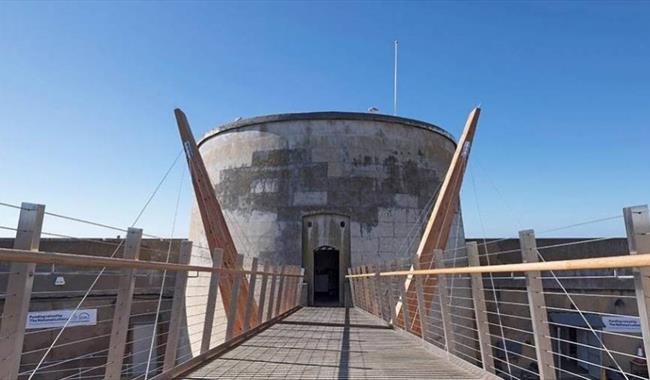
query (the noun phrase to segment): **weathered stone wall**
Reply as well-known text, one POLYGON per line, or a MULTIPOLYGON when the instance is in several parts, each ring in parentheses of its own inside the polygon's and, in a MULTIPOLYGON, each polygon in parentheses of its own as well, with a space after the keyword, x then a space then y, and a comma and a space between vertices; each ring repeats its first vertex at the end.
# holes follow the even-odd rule
MULTIPOLYGON (((444 177, 455 148, 452 138, 444 131, 432 125, 408 119, 372 114, 337 113, 313 113, 269 116, 239 121, 209 132, 199 144, 200 149, 239 250, 281 264, 301 264, 302 219, 304 215, 320 212, 349 215, 351 224, 351 265, 358 265, 408 256, 414 252, 422 232, 421 223, 426 223, 425 209, 431 206, 432 199, 444 177)), ((196 206, 193 210, 190 239, 205 243, 200 217, 196 206)), ((452 229, 461 237, 460 244, 464 244, 461 227, 452 229)))

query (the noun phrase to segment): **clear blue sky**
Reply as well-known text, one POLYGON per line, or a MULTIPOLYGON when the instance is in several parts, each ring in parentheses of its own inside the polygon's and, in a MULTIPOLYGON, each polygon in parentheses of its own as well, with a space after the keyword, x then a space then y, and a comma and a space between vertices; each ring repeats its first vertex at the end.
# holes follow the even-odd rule
MULTIPOLYGON (((392 105, 392 40, 400 40, 400 115, 432 122, 458 136, 471 106, 481 103, 483 112, 462 197, 467 236, 511 236, 523 228, 545 229, 621 213, 622 206, 650 203, 650 130, 647 114, 650 109, 650 2, 551 2, 338 2, 334 3, 220 2, 74 2, 0 2, 0 201, 14 203, 25 201, 46 203, 48 210, 127 227, 181 148, 171 110, 178 106, 186 111, 196 135, 234 118, 285 112, 326 110, 365 111, 370 105, 390 114, 392 105)), ((184 164, 181 160, 139 223, 147 232, 168 236, 184 164)), ((552 233, 561 236, 606 236, 623 234, 621 219, 552 233)), ((46 231, 77 235, 112 235, 111 231, 49 221, 46 231)), ((186 237, 192 192, 186 175, 176 235, 186 237)), ((16 213, 0 207, 0 225, 16 225, 16 213)))

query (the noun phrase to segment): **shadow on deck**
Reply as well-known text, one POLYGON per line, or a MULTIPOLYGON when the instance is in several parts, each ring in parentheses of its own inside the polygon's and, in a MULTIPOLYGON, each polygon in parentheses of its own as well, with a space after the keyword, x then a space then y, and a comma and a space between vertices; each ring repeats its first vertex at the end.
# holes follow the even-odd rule
POLYGON ((357 309, 335 308, 322 308, 303 308, 196 370, 180 378, 183 379, 249 379, 253 378, 290 379, 404 378, 409 379, 480 379, 481 375, 462 368, 441 357, 435 355, 413 340, 385 326, 383 322, 357 309))

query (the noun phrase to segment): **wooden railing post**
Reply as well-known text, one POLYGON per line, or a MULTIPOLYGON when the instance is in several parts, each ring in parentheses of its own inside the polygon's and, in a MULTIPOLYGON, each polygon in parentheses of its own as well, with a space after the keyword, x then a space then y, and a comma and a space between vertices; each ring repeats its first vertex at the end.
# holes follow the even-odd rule
MULTIPOLYGON (((211 272, 206 305, 205 317, 203 327, 200 353, 206 353, 210 348, 215 312, 219 290, 220 272, 211 272)), ((215 249, 212 254, 212 260, 213 268, 219 269, 222 268, 224 251, 221 249, 215 249)))
MULTIPOLYGON (((136 277, 136 269, 123 269, 121 278, 119 279, 117 298, 114 311, 112 327, 105 375, 105 379, 120 379, 125 352, 126 340, 127 340, 133 295, 136 277)), ((128 228, 123 258, 126 259, 138 259, 139 255, 142 235, 142 229, 128 228)))
MULTIPOLYGON (((367 310, 366 292, 365 279, 363 278, 357 278, 357 287, 359 290, 358 296, 357 298, 360 309, 367 310)), ((361 266, 356 266, 358 267, 353 268, 353 273, 356 274, 362 274, 363 272, 361 268, 361 266)))
MULTIPOLYGON (((370 277, 363 277, 364 287, 366 302, 366 311, 372 314, 374 311, 372 292, 371 281, 370 277)), ((369 274, 369 266, 363 264, 360 268, 362 274, 369 274)))
MULTIPOLYGON (((372 277, 368 277, 368 282, 370 291, 372 308, 372 313, 377 316, 381 318, 379 300, 376 281, 375 280, 375 276, 370 276, 372 277)), ((375 268, 377 266, 370 263, 367 267, 369 273, 377 272, 375 268)))
POLYGON ((376 303, 378 311, 377 315, 382 319, 385 320, 387 319, 384 314, 384 309, 383 304, 384 306, 383 288, 381 282, 380 274, 381 270, 381 266, 378 262, 374 267, 375 274, 372 279, 374 290, 375 288, 376 303))
MULTIPOLYGON (((554 365, 553 351, 550 337, 550 333, 541 277, 541 272, 537 271, 530 271, 525 273, 531 320, 534 338, 540 378, 551 380, 556 380, 556 375, 554 365)), ((520 245, 522 256, 523 263, 534 263, 539 261, 535 235, 534 230, 525 230, 519 232, 520 245)))
POLYGON ((258 310, 258 322, 261 324, 264 320, 264 307, 266 302, 266 298, 268 278, 268 273, 271 269, 269 262, 265 262, 263 268, 263 272, 261 282, 260 296, 260 300, 258 310))
POLYGON ((297 273, 295 271, 296 267, 291 265, 288 269, 287 274, 285 290, 285 293, 283 297, 283 302, 280 314, 281 314, 287 311, 292 300, 292 295, 296 292, 293 292, 294 288, 294 283, 295 277, 291 276, 297 273))
MULTIPOLYGON (((418 314, 420 323, 420 330, 422 339, 426 340, 427 336, 426 335, 428 320, 428 313, 424 296, 423 287, 423 281, 422 276, 415 276, 415 280, 416 292, 418 314)), ((414 269, 418 270, 420 269, 419 260, 414 260, 414 269)))
MULTIPOLYGON (((395 276, 391 276, 384 279, 388 282, 387 289, 388 287, 388 300, 390 312, 390 320, 389 324, 392 326, 395 326, 397 322, 396 323, 397 316, 396 312, 397 298, 395 295, 395 276)), ((393 269, 391 263, 392 262, 388 262, 386 266, 387 270, 390 271, 393 269)))
MULTIPOLYGON (((489 334, 489 328, 487 316, 487 310, 483 282, 483 275, 480 273, 474 273, 470 275, 471 281, 472 294, 479 345, 483 369, 491 373, 495 374, 493 353, 491 346, 491 338, 489 334)), ((476 242, 468 242, 466 247, 469 264, 471 266, 480 266, 480 262, 478 252, 478 247, 476 242)))
POLYGON ((298 289, 300 285, 300 281, 301 277, 299 277, 301 272, 301 268, 297 266, 294 269, 294 274, 295 276, 292 281, 292 286, 290 294, 290 301, 288 305, 287 310, 289 310, 295 307, 298 303, 297 290, 298 289))
MULTIPOLYGON (((351 295, 350 305, 351 307, 355 307, 357 302, 356 299, 356 288, 354 283, 356 279, 350 278, 348 280, 350 284, 350 297, 351 295)), ((349 276, 353 274, 352 268, 347 268, 347 272, 349 276)))
MULTIPOLYGON (((165 353, 163 365, 163 372, 167 371, 175 366, 183 316, 185 313, 185 297, 188 273, 185 271, 176 272, 171 310, 170 320, 168 328, 168 334, 165 349, 165 353)), ((181 242, 178 263, 185 265, 189 263, 192 249, 192 242, 186 240, 181 242)))
MULTIPOLYGON (((407 306, 407 293, 405 285, 406 281, 406 276, 403 277, 399 275, 396 279, 397 285, 399 292, 399 301, 404 306, 401 308, 404 321, 404 331, 411 332, 411 321, 409 308, 407 306)), ((396 269, 399 270, 400 268, 399 262, 396 260, 394 263, 396 269)))
POLYGON ((252 307, 254 302, 255 296, 255 288, 258 269, 258 258, 254 257, 252 260, 250 277, 248 291, 247 300, 245 308, 244 319, 244 332, 248 331, 251 327, 250 322, 252 315, 252 307))
POLYGON ((288 269, 286 265, 283 265, 280 272, 279 284, 278 285, 277 298, 275 304, 275 311, 274 316, 278 316, 280 313, 281 307, 283 300, 283 296, 285 281, 285 274, 287 270, 288 269))
MULTIPOLYGON (((376 316, 375 309, 374 288, 372 285, 372 277, 364 277, 364 283, 366 288, 367 306, 367 311, 372 314, 376 316)), ((362 273, 366 274, 370 274, 372 270, 370 265, 361 265, 362 273)))
MULTIPOLYGON (((357 290, 357 297, 356 295, 357 306, 361 309, 365 310, 365 290, 363 280, 362 278, 357 278, 356 281, 355 285, 357 290)), ((352 268, 352 273, 355 274, 361 274, 361 270, 359 266, 352 268)))
MULTIPOLYGON (((649 210, 647 205, 640 206, 628 207, 623 210, 630 254, 631 255, 650 253, 650 219, 649 210)), ((641 329, 646 357, 650 352, 650 303, 647 297, 650 297, 650 267, 643 267, 634 269, 634 276, 635 290, 640 320, 641 329)))
POLYGON ((301 267, 299 272, 300 276, 298 279, 298 286, 296 292, 296 301, 294 307, 302 304, 302 292, 304 280, 304 277, 305 269, 301 267))
MULTIPOLYGON (((31 296, 36 265, 28 263, 12 263, 9 271, 2 320, 0 324, 0 379, 14 379, 18 378, 19 369, 23 345, 25 329, 31 296)), ((45 206, 28 203, 22 203, 16 235, 14 242, 14 248, 27 250, 38 251, 44 215, 45 206)))
POLYGON ((276 295, 277 279, 279 272, 279 267, 274 265, 271 277, 271 286, 269 295, 269 299, 267 313, 267 320, 273 319, 273 314, 275 303, 277 298, 276 295))
MULTIPOLYGON (((230 272, 228 275, 231 276, 232 281, 231 298, 229 298, 233 301, 230 302, 227 316, 226 341, 231 340, 234 336, 234 328, 238 317, 237 308, 238 306, 236 301, 238 300, 241 280, 244 275, 243 273, 230 272)), ((241 254, 237 254, 237 261, 234 269, 239 270, 237 269, 243 268, 243 262, 244 256, 241 254)))
MULTIPOLYGON (((446 348, 448 352, 453 352, 455 349, 455 338, 452 324, 451 323, 451 317, 449 301, 449 293, 447 283, 447 275, 438 275, 437 282, 441 315, 445 340, 446 348)), ((434 252, 434 257, 436 264, 436 268, 444 268, 443 251, 437 248, 434 252)))

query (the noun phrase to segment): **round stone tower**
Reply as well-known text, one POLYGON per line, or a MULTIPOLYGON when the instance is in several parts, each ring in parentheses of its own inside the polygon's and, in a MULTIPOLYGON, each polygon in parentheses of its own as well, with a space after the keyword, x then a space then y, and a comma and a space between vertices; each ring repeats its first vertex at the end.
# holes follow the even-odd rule
MULTIPOLYGON (((240 120, 212 130, 199 141, 199 147, 239 252, 278 264, 300 265, 304 267, 310 304, 343 304, 344 273, 348 267, 410 257, 415 252, 430 210, 455 150, 455 142, 449 133, 431 124, 411 119, 376 114, 332 112, 270 115, 240 120)), ((192 213, 190 239, 206 247, 200 215, 195 205, 192 213)), ((460 218, 456 214, 449 246, 465 245, 460 218)), ((200 262, 197 252, 192 262, 200 262)))

